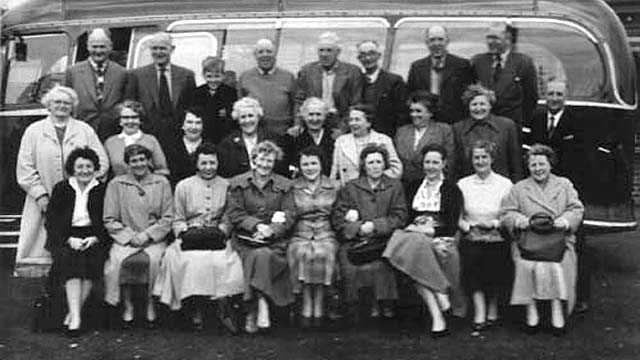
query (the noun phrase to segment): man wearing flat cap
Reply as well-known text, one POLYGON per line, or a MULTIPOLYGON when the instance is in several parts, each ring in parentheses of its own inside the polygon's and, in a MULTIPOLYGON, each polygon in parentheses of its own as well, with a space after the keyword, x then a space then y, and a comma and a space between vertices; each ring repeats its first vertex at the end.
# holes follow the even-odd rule
POLYGON ((139 101, 143 104, 147 117, 149 132, 158 139, 166 154, 181 135, 181 128, 186 109, 191 105, 195 88, 195 74, 190 70, 171 63, 171 56, 175 48, 169 33, 160 32, 153 35, 149 43, 149 48, 154 63, 132 70, 127 88, 127 98, 139 101))
POLYGON ((517 38, 517 29, 501 22, 490 27, 486 36, 488 52, 474 56, 471 62, 475 76, 482 85, 494 91, 497 99, 492 111, 497 115, 507 117, 513 120, 520 126, 530 123, 538 99, 537 84, 537 74, 533 60, 529 56, 515 51, 515 46, 517 38))
POLYGON ((123 100, 128 78, 126 69, 108 58, 112 49, 112 43, 107 31, 98 27, 88 34, 87 47, 89 58, 68 68, 65 74, 65 85, 74 89, 78 95, 79 103, 75 113, 76 118, 84 121, 93 127, 102 142, 118 132, 117 126, 119 114, 115 113, 114 107, 123 100))
POLYGON ((439 96, 440 109, 437 120, 451 124, 463 119, 467 115, 461 99, 462 94, 468 85, 472 83, 473 77, 469 61, 448 52, 449 37, 448 31, 444 26, 434 25, 426 30, 425 34, 426 42, 429 51, 429 55, 412 63, 409 71, 407 85, 409 93, 418 90, 424 90, 439 96))

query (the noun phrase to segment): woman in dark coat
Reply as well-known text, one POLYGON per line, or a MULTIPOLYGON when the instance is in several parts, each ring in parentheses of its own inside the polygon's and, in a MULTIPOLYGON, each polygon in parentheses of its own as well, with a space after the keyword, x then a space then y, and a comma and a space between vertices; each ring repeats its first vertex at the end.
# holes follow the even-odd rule
POLYGON ((225 61, 217 57, 208 56, 202 61, 203 77, 206 83, 196 88, 194 92, 193 108, 198 108, 198 112, 203 120, 203 137, 206 142, 217 144, 237 126, 231 119, 231 112, 233 103, 237 100, 237 90, 227 85, 223 82, 225 61))
POLYGON ((253 333, 270 327, 269 308, 267 298, 277 306, 288 306, 293 300, 293 296, 287 260, 287 241, 284 236, 287 228, 291 226, 291 221, 281 209, 285 194, 290 188, 289 180, 273 172, 275 162, 282 159, 283 154, 281 149, 271 141, 264 141, 257 144, 252 151, 252 159, 254 169, 231 179, 228 194, 226 215, 232 226, 233 247, 237 250, 243 264, 244 278, 244 298, 248 309, 245 327, 246 332, 253 333))
POLYGON ((431 337, 438 337, 449 334, 443 313, 453 308, 448 295, 455 296, 454 299, 461 295, 459 291, 459 258, 454 240, 462 204, 462 195, 456 184, 445 179, 443 171, 446 164, 447 154, 445 148, 437 144, 426 145, 423 151, 423 166, 425 174, 424 180, 410 185, 407 192, 411 207, 411 223, 402 231, 397 231, 389 241, 383 255, 391 265, 412 279, 419 294, 427 305, 432 317, 431 337))
MULTIPOLYGON (((389 155, 384 145, 370 144, 363 149, 360 155, 360 177, 351 181, 340 191, 332 213, 332 224, 343 242, 352 243, 367 239, 373 239, 386 242, 393 232, 406 224, 408 217, 406 202, 403 188, 399 180, 391 178, 384 174, 389 165, 389 155)), ((398 297, 395 275, 392 268, 381 259, 362 265, 353 265, 347 257, 348 246, 343 246, 339 251, 340 266, 345 280, 346 301, 353 312, 358 299, 359 289, 372 288, 375 300, 371 303, 370 317, 394 317, 393 303, 398 297)))
MULTIPOLYGON (((265 140, 271 140, 281 148, 280 142, 276 140, 279 136, 268 133, 260 126, 260 121, 263 115, 263 110, 259 102, 253 98, 245 97, 237 101, 233 105, 232 117, 237 123, 241 130, 234 130, 220 142, 220 176, 227 178, 231 178, 237 175, 243 174, 252 169, 252 163, 251 158, 253 149, 261 142, 265 140)), ((282 175, 288 175, 288 169, 286 164, 282 159, 278 159, 274 169, 275 172, 282 175)))
POLYGON ((173 187, 182 180, 196 174, 195 155, 196 150, 203 142, 203 119, 193 111, 188 111, 185 115, 182 127, 184 134, 171 149, 167 150, 168 163, 171 173, 170 179, 173 187))
POLYGON ((81 325, 81 309, 92 288, 93 281, 101 278, 104 263, 111 240, 102 222, 105 185, 97 181, 95 177, 100 168, 99 159, 95 151, 88 148, 77 148, 71 152, 65 164, 65 170, 71 177, 58 183, 53 189, 49 205, 46 212, 47 248, 52 254, 53 264, 50 274, 57 284, 59 280, 64 282, 68 308, 68 313, 63 322, 70 334, 76 335, 81 325))

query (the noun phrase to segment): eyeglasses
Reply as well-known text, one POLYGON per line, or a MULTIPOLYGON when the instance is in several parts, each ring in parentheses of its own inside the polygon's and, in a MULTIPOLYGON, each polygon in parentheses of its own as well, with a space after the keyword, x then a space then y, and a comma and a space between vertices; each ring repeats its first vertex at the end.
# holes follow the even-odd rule
POLYGON ((72 102, 64 100, 53 100, 52 102, 53 104, 62 105, 72 105, 72 102))
POLYGON ((139 119, 140 117, 137 115, 132 115, 130 116, 120 116, 120 119, 125 120, 139 119))

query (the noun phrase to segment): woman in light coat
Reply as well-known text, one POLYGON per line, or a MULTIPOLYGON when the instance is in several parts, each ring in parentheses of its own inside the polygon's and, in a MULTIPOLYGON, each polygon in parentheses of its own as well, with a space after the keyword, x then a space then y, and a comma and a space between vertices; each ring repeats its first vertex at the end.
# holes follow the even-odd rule
POLYGON ((72 109, 78 104, 78 96, 72 88, 56 86, 43 96, 42 103, 50 112, 47 117, 32 124, 27 128, 21 140, 16 167, 17 182, 26 193, 25 203, 22 214, 16 259, 15 273, 19 276, 36 277, 46 275, 52 262, 49 252, 45 249, 46 233, 44 226, 44 217, 54 185, 68 176, 64 170, 64 163, 73 149, 88 146, 99 155, 100 169, 95 177, 100 178, 108 171, 109 163, 104 149, 94 130, 87 123, 71 118, 72 109))
POLYGON ((173 217, 173 200, 170 183, 166 177, 151 173, 150 168, 151 152, 141 145, 133 144, 125 148, 124 161, 130 166, 130 173, 116 177, 108 184, 104 204, 104 218, 105 226, 114 241, 104 268, 105 282, 105 301, 113 306, 120 302, 121 288, 124 305, 123 327, 128 328, 133 324, 134 310, 132 300, 132 284, 146 284, 149 288, 146 309, 147 327, 155 327, 156 316, 155 309, 151 296, 151 288, 159 271, 161 258, 166 248, 166 237, 170 231, 173 217))
POLYGON ((530 216, 539 213, 549 214, 554 220, 553 228, 557 231, 564 231, 565 251, 561 262, 524 260, 518 248, 514 243, 513 252, 515 275, 511 299, 511 305, 525 305, 527 330, 533 332, 538 329, 540 321, 536 301, 546 300, 551 302, 551 322, 554 335, 562 335, 565 331, 564 310, 570 315, 575 303, 575 292, 577 265, 575 249, 575 233, 582 220, 584 208, 578 197, 578 194, 570 180, 552 174, 551 170, 555 162, 555 155, 552 149, 545 145, 536 144, 531 147, 527 154, 526 159, 530 173, 529 177, 516 183, 502 202, 502 225, 516 238, 529 228, 530 216), (567 308, 563 310, 563 302, 567 308))
POLYGON ((360 152, 369 144, 378 144, 383 146, 389 154, 389 165, 385 172, 388 177, 398 179, 402 176, 403 166, 398 156, 391 139, 386 135, 379 133, 372 129, 372 121, 374 114, 374 108, 369 105, 356 105, 350 108, 348 123, 351 132, 340 136, 336 140, 333 154, 333 158, 330 178, 336 180, 343 186, 350 180, 357 179, 360 175, 360 152))

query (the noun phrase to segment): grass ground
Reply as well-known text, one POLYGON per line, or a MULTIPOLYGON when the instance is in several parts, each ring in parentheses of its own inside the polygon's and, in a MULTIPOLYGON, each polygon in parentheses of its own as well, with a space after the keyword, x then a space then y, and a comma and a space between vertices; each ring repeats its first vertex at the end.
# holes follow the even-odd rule
POLYGON ((174 326, 154 331, 139 329, 124 333, 118 330, 101 330, 86 334, 78 340, 72 341, 57 333, 35 334, 30 330, 31 302, 40 289, 39 281, 9 277, 10 260, 5 254, 0 260, 0 359, 246 359, 471 359, 640 359, 640 231, 625 233, 593 236, 588 239, 596 258, 594 266, 592 308, 590 312, 572 317, 570 330, 566 336, 559 338, 543 333, 532 336, 522 333, 515 321, 508 321, 501 328, 492 329, 479 337, 472 336, 467 322, 454 324, 452 336, 436 340, 431 339, 419 318, 401 323, 373 324, 355 329, 332 331, 304 331, 282 326, 265 335, 251 336, 228 336, 219 329, 210 329, 200 334, 194 334, 174 326))

